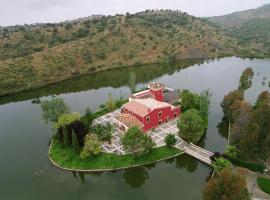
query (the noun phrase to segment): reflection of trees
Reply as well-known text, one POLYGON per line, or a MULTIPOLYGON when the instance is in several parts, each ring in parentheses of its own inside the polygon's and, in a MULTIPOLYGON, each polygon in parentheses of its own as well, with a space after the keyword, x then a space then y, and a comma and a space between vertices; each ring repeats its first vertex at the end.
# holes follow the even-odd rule
POLYGON ((182 155, 176 158, 176 167, 179 169, 186 169, 188 173, 189 172, 191 173, 194 172, 198 167, 198 161, 195 159, 185 154, 183 155, 182 155))
POLYGON ((19 101, 38 98, 38 97, 47 96, 53 94, 58 94, 84 91, 92 89, 96 89, 109 86, 117 88, 129 84, 130 77, 126 74, 132 73, 135 78, 135 84, 148 82, 161 76, 165 74, 169 74, 174 72, 179 69, 183 69, 198 63, 203 63, 204 59, 193 59, 191 60, 183 60, 179 63, 167 64, 155 64, 117 69, 105 71, 79 77, 64 81, 35 90, 26 92, 23 92, 5 97, 0 98, 0 105, 6 103, 19 101))
POLYGON ((136 74, 134 72, 130 72, 129 75, 129 80, 128 85, 132 94, 133 93, 136 91, 136 74))
POLYGON ((103 173, 102 171, 100 172, 80 172, 72 171, 72 173, 73 177, 77 179, 79 176, 79 178, 81 182, 81 183, 85 183, 85 176, 87 175, 96 176, 100 177, 103 173))
POLYGON ((125 170, 123 176, 124 179, 126 184, 127 184, 132 188, 138 188, 142 186, 149 177, 148 173, 145 167, 135 167, 137 168, 133 168, 127 169, 125 170))
POLYGON ((221 122, 217 125, 218 131, 220 136, 222 136, 222 137, 227 139, 228 138, 229 124, 229 123, 226 117, 223 117, 221 122))

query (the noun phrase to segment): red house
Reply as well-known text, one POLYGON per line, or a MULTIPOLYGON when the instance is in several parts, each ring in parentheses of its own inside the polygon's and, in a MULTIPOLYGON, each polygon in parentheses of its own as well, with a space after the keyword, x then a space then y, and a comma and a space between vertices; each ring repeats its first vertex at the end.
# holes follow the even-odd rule
POLYGON ((118 120, 125 124, 129 127, 133 125, 139 126, 143 131, 147 131, 171 120, 179 116, 181 111, 179 106, 174 106, 169 103, 164 101, 164 95, 168 92, 162 84, 158 83, 153 83, 148 86, 149 89, 134 94, 129 98, 129 102, 123 105, 121 111, 122 115, 118 117, 118 120))

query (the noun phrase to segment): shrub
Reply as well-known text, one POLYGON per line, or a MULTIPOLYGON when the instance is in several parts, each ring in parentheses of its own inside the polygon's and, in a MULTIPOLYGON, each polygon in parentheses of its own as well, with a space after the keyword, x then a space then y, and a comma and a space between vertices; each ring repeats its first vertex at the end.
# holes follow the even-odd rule
POLYGON ((87 134, 85 137, 85 143, 82 151, 80 155, 80 156, 82 159, 86 159, 87 157, 92 156, 98 155, 101 151, 100 143, 98 139, 97 135, 93 134, 87 134))
POLYGON ((57 122, 57 123, 54 124, 55 129, 56 128, 58 128, 68 125, 70 125, 72 122, 80 120, 81 116, 80 113, 75 112, 71 114, 64 114, 60 116, 57 122))
POLYGON ((145 134, 136 126, 130 128, 129 129, 124 135, 121 139, 122 145, 123 143, 124 148, 127 153, 131 153, 134 155, 139 155, 148 153, 154 146, 156 144, 152 141, 151 137, 145 134))
POLYGON ((233 164, 241 167, 246 168, 250 170, 255 172, 259 172, 263 173, 265 168, 267 168, 264 165, 252 163, 236 158, 232 158, 227 156, 224 156, 229 160, 233 163, 233 164))
POLYGON ((165 138, 165 142, 167 146, 171 146, 175 144, 177 140, 176 139, 175 135, 170 133, 171 134, 168 134, 165 138))
POLYGON ((225 152, 225 156, 226 155, 232 158, 237 158, 239 154, 239 152, 235 146, 228 145, 226 148, 225 152))
POLYGON ((261 189, 265 192, 269 194, 270 194, 270 179, 262 177, 258 177, 257 180, 257 182, 261 189))
POLYGON ((83 123, 86 129, 89 130, 91 126, 94 119, 93 113, 91 111, 89 107, 87 107, 84 114, 81 118, 81 120, 83 123))
POLYGON ((216 172, 219 172, 225 168, 230 167, 232 166, 231 162, 228 160, 222 157, 220 157, 216 159, 215 160, 212 165, 216 172))
POLYGON ((111 140, 114 129, 114 126, 110 123, 107 122, 105 125, 98 124, 92 127, 91 129, 94 134, 97 135, 100 140, 110 141, 111 140))

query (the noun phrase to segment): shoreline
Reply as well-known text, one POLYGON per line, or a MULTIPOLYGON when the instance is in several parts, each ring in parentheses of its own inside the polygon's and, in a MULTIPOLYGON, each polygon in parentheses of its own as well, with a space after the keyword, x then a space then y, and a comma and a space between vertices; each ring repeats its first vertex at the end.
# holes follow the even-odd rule
MULTIPOLYGON (((56 161, 52 159, 50 154, 53 142, 55 141, 53 139, 50 144, 48 153, 48 157, 51 163, 58 168, 64 170, 68 171, 83 172, 100 172, 107 171, 122 170, 137 167, 148 165, 156 163, 170 159, 185 154, 185 152, 183 151, 174 155, 166 157, 147 163, 141 164, 137 164, 128 166, 113 168, 108 168, 100 169, 102 168, 92 169, 83 169, 69 168, 62 166, 56 162, 56 161)), ((157 149, 162 147, 158 147, 154 149, 157 149)))

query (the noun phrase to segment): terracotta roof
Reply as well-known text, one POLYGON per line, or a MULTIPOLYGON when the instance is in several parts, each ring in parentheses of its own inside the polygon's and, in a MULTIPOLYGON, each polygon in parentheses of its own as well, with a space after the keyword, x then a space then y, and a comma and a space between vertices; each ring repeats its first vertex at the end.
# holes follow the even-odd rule
POLYGON ((143 117, 144 116, 148 114, 153 110, 158 108, 169 107, 173 108, 174 106, 165 102, 161 102, 151 98, 148 98, 144 99, 134 99, 123 105, 123 109, 124 108, 132 112, 132 113, 136 113, 138 115, 143 117))
POLYGON ((132 100, 127 103, 123 105, 123 109, 124 108, 130 111, 139 115, 140 116, 144 116, 148 114, 150 110, 144 105, 138 102, 134 99, 132 100))
POLYGON ((121 114, 115 117, 118 121, 119 121, 126 125, 128 127, 138 126, 139 128, 143 127, 143 124, 135 117, 129 114, 121 114))

